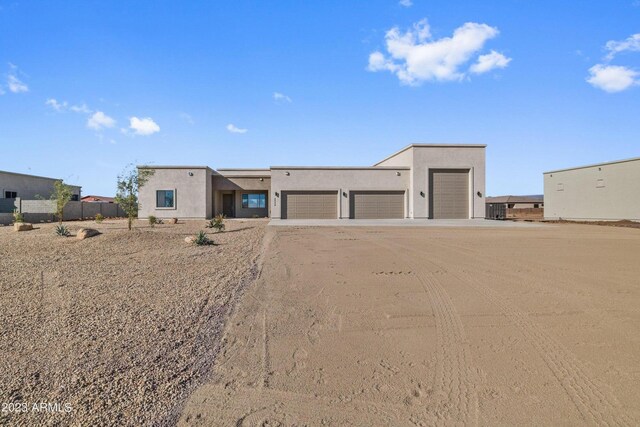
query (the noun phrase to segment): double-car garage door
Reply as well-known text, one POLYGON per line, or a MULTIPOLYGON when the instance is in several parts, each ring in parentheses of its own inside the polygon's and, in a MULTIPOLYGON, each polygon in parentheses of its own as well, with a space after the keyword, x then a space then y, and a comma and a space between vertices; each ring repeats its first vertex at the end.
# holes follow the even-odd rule
MULTIPOLYGON (((282 219, 338 219, 338 191, 285 191, 282 198, 282 219)), ((350 218, 359 219, 371 219, 404 218, 404 208, 405 202, 404 191, 351 191, 349 195, 350 218)))
POLYGON ((288 191, 282 193, 282 212, 281 214, 283 219, 336 219, 338 216, 338 209, 337 205, 338 199, 338 191, 310 191, 306 192, 298 191, 288 191))
POLYGON ((404 218, 404 191, 352 191, 350 194, 350 218, 355 219, 400 219, 404 218))

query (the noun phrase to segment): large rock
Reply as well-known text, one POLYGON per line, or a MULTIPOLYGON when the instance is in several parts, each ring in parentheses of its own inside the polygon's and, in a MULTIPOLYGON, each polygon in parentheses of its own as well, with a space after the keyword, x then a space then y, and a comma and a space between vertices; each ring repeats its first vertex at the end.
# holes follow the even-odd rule
POLYGON ((194 242, 195 244, 196 237, 194 236, 189 236, 184 239, 185 241, 185 242, 193 244, 194 242))
POLYGON ((23 223, 17 222, 15 223, 14 224, 14 231, 24 231, 33 230, 33 226, 31 223, 27 223, 21 222, 23 223))
POLYGON ((81 240, 99 235, 100 234, 102 234, 97 230, 89 228, 81 228, 77 233, 77 234, 76 238, 80 240, 81 240))

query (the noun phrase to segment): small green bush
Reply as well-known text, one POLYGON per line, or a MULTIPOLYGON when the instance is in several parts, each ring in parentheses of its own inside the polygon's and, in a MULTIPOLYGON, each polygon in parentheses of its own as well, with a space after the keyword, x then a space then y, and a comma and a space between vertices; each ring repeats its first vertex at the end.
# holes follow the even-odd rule
POLYGON ((54 229, 56 235, 60 237, 68 237, 70 236, 70 232, 68 228, 65 225, 59 224, 54 229))
POLYGON ((104 219, 104 216, 101 214, 97 214, 95 217, 95 222, 98 223, 102 223, 104 219))
POLYGON ((13 212, 13 214, 14 222, 19 223, 23 223, 24 221, 24 219, 23 214, 16 209, 13 212))
POLYGON ((195 238, 194 243, 199 246, 210 245, 214 243, 213 241, 209 239, 204 231, 200 231, 196 234, 195 238))
POLYGON ((152 215, 151 214, 148 218, 148 221, 149 225, 153 228, 158 222, 156 221, 158 221, 156 217, 152 215))
POLYGON ((217 232, 221 232, 225 230, 226 225, 225 227, 224 220, 225 218, 223 214, 218 214, 211 220, 207 222, 206 228, 211 228, 216 229, 217 232))

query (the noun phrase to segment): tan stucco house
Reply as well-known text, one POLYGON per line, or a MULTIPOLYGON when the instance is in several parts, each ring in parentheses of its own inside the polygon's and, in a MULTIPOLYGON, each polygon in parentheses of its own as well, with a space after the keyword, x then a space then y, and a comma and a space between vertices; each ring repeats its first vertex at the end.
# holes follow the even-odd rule
POLYGON ((275 219, 378 219, 395 218, 436 219, 441 218, 456 219, 485 218, 485 145, 457 144, 412 144, 369 167, 274 166, 263 169, 212 169, 206 166, 138 166, 139 169, 152 169, 156 171, 140 190, 140 219, 151 215, 162 218, 209 218, 219 213, 237 218, 268 217, 275 219))

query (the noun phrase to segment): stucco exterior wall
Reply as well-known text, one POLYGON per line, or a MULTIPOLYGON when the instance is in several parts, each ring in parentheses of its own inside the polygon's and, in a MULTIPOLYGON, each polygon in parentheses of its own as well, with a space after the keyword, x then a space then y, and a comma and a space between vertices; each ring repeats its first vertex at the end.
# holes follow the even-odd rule
POLYGON ((380 162, 376 165, 385 166, 401 164, 411 166, 411 174, 409 202, 409 218, 428 218, 429 208, 429 169, 468 169, 470 182, 469 213, 469 218, 485 218, 485 145, 430 145, 426 144, 412 146, 403 151, 380 162), (476 195, 479 191, 481 196, 476 195))
POLYGON ((147 218, 150 214, 160 218, 210 218, 212 214, 212 170, 205 167, 191 167, 158 168, 148 167, 148 169, 154 169, 155 173, 151 176, 146 184, 140 189, 139 196, 140 207, 138 218, 147 218), (156 190, 175 190, 175 202, 173 208, 156 208, 156 190))
POLYGON ((389 168, 384 167, 376 168, 308 168, 272 167, 271 183, 272 191, 270 199, 271 207, 271 217, 275 219, 281 219, 282 191, 337 191, 340 200, 338 204, 339 210, 339 218, 349 218, 349 191, 382 190, 405 191, 409 189, 410 170, 405 167, 389 168))
POLYGON ((631 160, 567 170, 544 173, 544 214, 547 219, 596 220, 640 220, 640 158, 631 160))
MULTIPOLYGON (((5 191, 10 191, 17 192, 17 197, 26 200, 34 200, 40 197, 45 199, 49 199, 54 190, 54 184, 57 179, 20 174, 8 172, 0 171, 0 198, 5 198, 5 191)), ((81 186, 69 185, 72 189, 73 194, 78 196, 79 200, 81 196, 81 186)))

